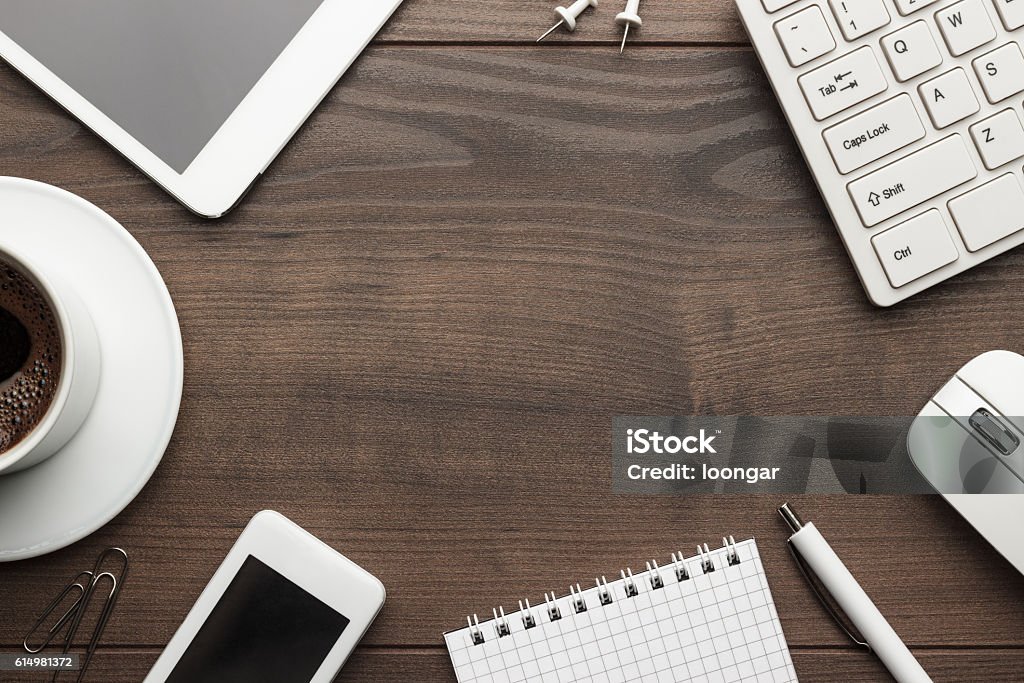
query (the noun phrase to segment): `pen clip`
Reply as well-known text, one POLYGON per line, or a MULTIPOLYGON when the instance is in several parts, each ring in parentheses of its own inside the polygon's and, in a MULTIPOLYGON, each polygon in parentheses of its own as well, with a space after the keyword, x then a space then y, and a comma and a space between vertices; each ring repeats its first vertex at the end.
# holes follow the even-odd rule
POLYGON ((791 542, 786 543, 802 575, 819 601, 840 628, 854 643, 870 651, 869 644, 856 634, 852 626, 848 626, 840 616, 840 611, 834 607, 826 597, 825 593, 820 589, 811 571, 791 542))

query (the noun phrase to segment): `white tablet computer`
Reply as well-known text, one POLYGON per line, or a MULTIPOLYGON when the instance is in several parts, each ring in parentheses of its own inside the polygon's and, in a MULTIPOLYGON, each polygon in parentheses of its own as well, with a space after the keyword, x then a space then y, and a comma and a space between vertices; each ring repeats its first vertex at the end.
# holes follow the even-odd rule
POLYGON ((143 683, 331 683, 384 604, 385 590, 380 581, 278 513, 266 510, 253 517, 153 667, 143 683))
POLYGON ((98 134, 192 211, 208 217, 221 216, 237 203, 402 1, 396 0, 105 0, 98 2, 55 0, 3 0, 0 4, 0 56, 98 134))

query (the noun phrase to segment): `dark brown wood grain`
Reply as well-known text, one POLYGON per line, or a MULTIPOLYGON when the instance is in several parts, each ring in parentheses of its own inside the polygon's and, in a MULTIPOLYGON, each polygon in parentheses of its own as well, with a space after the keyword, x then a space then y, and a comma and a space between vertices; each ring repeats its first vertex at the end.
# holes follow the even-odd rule
MULTIPOLYGON (((853 649, 812 598, 789 558, 772 496, 644 497, 610 495, 610 422, 616 414, 910 414, 966 360, 993 347, 1018 348, 1024 313, 1012 295, 1024 285, 1024 255, 1015 251, 889 311, 869 306, 755 58, 742 45, 687 46, 688 41, 736 42, 740 35, 731 2, 646 3, 645 38, 681 44, 644 46, 621 59, 606 46, 446 45, 444 41, 506 41, 503 31, 543 29, 551 2, 496 2, 493 21, 476 3, 411 1, 324 103, 234 214, 215 222, 194 218, 6 67, 0 70, 0 170, 72 189, 110 213, 142 243, 159 267, 176 302, 185 342, 186 380, 181 416, 168 453, 150 484, 124 513, 88 540, 43 558, 0 566, 0 649, 12 649, 51 594, 107 544, 121 544, 133 554, 132 576, 107 636, 94 680, 137 681, 181 620, 249 517, 261 508, 277 508, 382 578, 390 594, 384 611, 341 680, 453 681, 439 636, 466 616, 655 558, 728 534, 757 537, 801 680, 879 680, 876 660, 853 649), (682 38, 656 33, 673 23, 682 38)), ((800 511, 818 524, 937 680, 1019 680, 1024 650, 1024 580, 940 500, 933 497, 797 497, 800 511)))
MULTIPOLYGON (((442 683, 455 683, 456 679, 445 654, 437 650, 382 648, 363 648, 355 653, 335 683, 383 683, 431 681, 442 683)), ((1019 671, 1024 665, 1024 650, 1006 650, 935 651, 927 650, 915 652, 936 683, 988 683, 1007 680, 1005 672, 1014 666, 1019 671)), ((793 651, 793 659, 802 683, 833 683, 838 680, 853 683, 873 683, 886 680, 886 673, 874 657, 866 653, 829 650, 798 650, 793 651)), ((159 650, 109 648, 100 651, 90 669, 89 679, 109 683, 136 683, 143 678, 159 654, 159 650)), ((8 678, 0 678, 6 683, 39 683, 47 678, 40 675, 12 675, 8 678)))
MULTIPOLYGON (((443 42, 448 41, 510 43, 532 42, 557 21, 552 8, 566 3, 562 0, 494 0, 484 3, 468 0, 407 0, 378 39, 387 42, 443 42)), ((630 44, 659 43, 731 43, 745 41, 745 35, 738 19, 734 0, 642 0, 640 12, 643 22, 642 30, 630 32, 630 44)), ((622 28, 615 24, 614 17, 625 8, 626 0, 602 1, 596 10, 590 10, 580 18, 577 30, 572 33, 558 31, 545 41, 553 44, 601 41, 617 45, 622 36, 622 28)), ((761 0, 740 0, 757 4, 761 0)))

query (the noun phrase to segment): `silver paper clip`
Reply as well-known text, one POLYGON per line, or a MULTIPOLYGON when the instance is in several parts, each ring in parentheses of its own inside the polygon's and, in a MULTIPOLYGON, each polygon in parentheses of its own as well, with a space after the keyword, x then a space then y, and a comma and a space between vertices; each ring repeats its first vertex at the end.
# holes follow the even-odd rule
POLYGON ((92 580, 94 574, 90 571, 83 571, 74 578, 57 596, 47 607, 43 613, 23 640, 23 647, 28 654, 37 654, 47 647, 54 639, 73 619, 92 580), (64 613, 60 616, 46 632, 45 638, 39 645, 31 645, 30 642, 40 630, 46 621, 50 619, 72 594, 77 594, 74 600, 64 613))
MULTIPOLYGON (((23 640, 23 648, 30 654, 38 654, 64 632, 61 652, 66 655, 71 648, 86 612, 100 585, 109 583, 109 588, 82 658, 76 681, 80 683, 84 678, 100 640, 113 612, 127 576, 129 563, 127 554, 123 549, 114 547, 103 551, 99 556, 92 570, 79 573, 60 591, 55 599, 51 602, 23 640), (30 643, 51 619, 52 625, 47 630, 40 645, 30 643), (72 595, 77 596, 57 620, 52 619, 72 595), (112 561, 118 562, 119 568, 105 568, 112 561)), ((51 681, 56 681, 61 671, 54 671, 51 681)))

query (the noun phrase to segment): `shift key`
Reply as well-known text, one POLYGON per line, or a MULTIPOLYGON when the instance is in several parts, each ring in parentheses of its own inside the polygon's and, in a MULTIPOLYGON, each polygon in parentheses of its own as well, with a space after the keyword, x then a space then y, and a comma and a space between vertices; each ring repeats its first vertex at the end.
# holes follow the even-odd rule
POLYGON ((848 185, 848 190, 864 224, 868 227, 874 226, 947 191, 973 179, 977 176, 977 169, 968 152, 961 135, 954 134, 888 165, 848 185))

